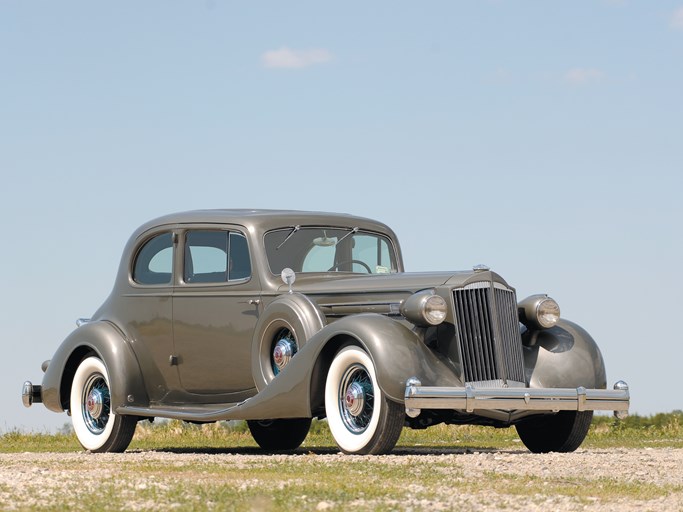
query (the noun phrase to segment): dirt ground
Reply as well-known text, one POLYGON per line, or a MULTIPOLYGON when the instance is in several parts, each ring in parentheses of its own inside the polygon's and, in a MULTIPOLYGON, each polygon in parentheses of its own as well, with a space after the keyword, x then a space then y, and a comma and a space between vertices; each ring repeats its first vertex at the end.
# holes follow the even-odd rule
MULTIPOLYGON (((429 449, 412 448, 371 460, 391 466, 429 469, 437 464, 444 473, 444 484, 424 489, 418 477, 399 500, 370 501, 363 499, 341 503, 333 497, 297 497, 296 508, 315 510, 342 510, 352 505, 355 510, 391 509, 402 510, 465 510, 488 511, 496 510, 553 511, 683 511, 683 449, 581 449, 574 453, 534 455, 524 451, 489 451, 453 450, 441 454, 429 449), (528 486, 530 481, 539 487, 524 494, 496 484, 520 481, 528 486), (578 481, 585 487, 576 494, 552 491, 564 481, 571 483, 578 481), (480 482, 477 486, 457 485, 458 480, 480 482)), ((265 493, 274 487, 272 480, 260 480, 259 468, 274 464, 301 464, 304 485, 314 485, 315 476, 306 475, 306 467, 344 467, 344 463, 360 459, 326 451, 299 453, 292 455, 261 455, 245 452, 177 453, 150 451, 139 451, 122 454, 54 453, 0 454, 0 510, 18 510, 58 506, 60 500, 77 508, 79 503, 88 508, 96 503, 97 495, 107 482, 116 482, 115 494, 127 495, 126 508, 134 510, 167 508, 231 510, 229 495, 223 503, 205 504, 183 500, 174 489, 180 477, 187 479, 187 471, 172 471, 197 464, 203 467, 218 465, 222 473, 239 475, 242 470, 251 487, 262 485, 265 493), (149 474, 138 469, 153 466, 161 471, 149 474)), ((239 493, 243 486, 237 478, 221 485, 235 486, 231 492, 239 493)), ((255 503, 252 509, 266 509, 278 507, 255 503)))

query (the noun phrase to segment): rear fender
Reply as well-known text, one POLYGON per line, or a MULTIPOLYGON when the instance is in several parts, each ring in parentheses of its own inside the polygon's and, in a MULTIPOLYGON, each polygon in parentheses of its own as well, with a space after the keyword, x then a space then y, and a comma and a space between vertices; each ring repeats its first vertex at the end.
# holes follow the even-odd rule
POLYGON ((104 321, 98 321, 85 324, 73 331, 62 343, 48 365, 42 383, 42 397, 44 405, 52 411, 60 412, 71 408, 69 402, 73 377, 80 362, 88 356, 98 356, 104 363, 109 375, 112 407, 114 411, 121 405, 135 405, 146 406, 149 402, 137 360, 130 346, 120 331, 111 323, 104 321))

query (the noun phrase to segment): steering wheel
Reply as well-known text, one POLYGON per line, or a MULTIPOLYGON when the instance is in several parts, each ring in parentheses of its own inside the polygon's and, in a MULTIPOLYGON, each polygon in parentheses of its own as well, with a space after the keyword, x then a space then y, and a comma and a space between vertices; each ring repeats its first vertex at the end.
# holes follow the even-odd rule
POLYGON ((352 260, 347 260, 339 262, 334 265, 328 269, 328 272, 332 271, 339 268, 341 266, 350 263, 354 264, 355 263, 356 263, 364 267, 367 271, 367 273, 371 274, 372 272, 370 267, 364 262, 360 260, 354 259, 350 259, 352 260))

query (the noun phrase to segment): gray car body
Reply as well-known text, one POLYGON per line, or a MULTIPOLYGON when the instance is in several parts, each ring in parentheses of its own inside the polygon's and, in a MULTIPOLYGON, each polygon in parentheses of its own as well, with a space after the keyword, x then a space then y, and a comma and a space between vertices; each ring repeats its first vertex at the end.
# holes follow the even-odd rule
MULTIPOLYGON (((403 403, 407 378, 418 378, 423 386, 465 387, 459 357, 455 348, 431 348, 424 342, 429 330, 412 324, 398 313, 400 304, 413 294, 429 288, 446 299, 453 289, 475 281, 487 280, 508 286, 500 275, 489 271, 405 273, 400 246, 394 232, 381 222, 347 215, 306 212, 251 210, 214 210, 179 213, 159 218, 138 228, 125 247, 112 293, 87 323, 80 326, 64 340, 47 366, 42 385, 42 403, 52 411, 69 410, 70 387, 77 366, 87 355, 97 355, 105 363, 110 379, 112 408, 118 413, 144 417, 167 417, 199 422, 235 419, 273 419, 323 416, 325 376, 336 351, 347 343, 363 346, 376 367, 379 386, 390 400, 403 403), (371 275, 337 272, 298 275, 291 294, 279 276, 272 273, 265 253, 264 235, 271 230, 300 225, 354 227, 386 236, 393 243, 398 273, 371 275), (251 277, 235 284, 189 284, 183 282, 183 241, 187 229, 234 229, 246 235, 251 257, 251 277), (169 285, 141 285, 132 280, 132 266, 139 248, 156 233, 174 232, 173 282, 169 285), (301 348, 276 377, 262 361, 268 348, 263 346, 263 334, 275 320, 293 326, 301 348)), ((539 330, 529 328, 523 333, 526 386, 533 388, 606 388, 605 366, 598 345, 582 327, 562 319, 554 328, 539 330)), ((508 423, 523 416, 523 410, 478 418, 483 422, 508 423)), ((477 416, 462 412, 463 422, 478 422, 477 416)), ((455 323, 453 312, 449 310, 445 323, 455 323)))

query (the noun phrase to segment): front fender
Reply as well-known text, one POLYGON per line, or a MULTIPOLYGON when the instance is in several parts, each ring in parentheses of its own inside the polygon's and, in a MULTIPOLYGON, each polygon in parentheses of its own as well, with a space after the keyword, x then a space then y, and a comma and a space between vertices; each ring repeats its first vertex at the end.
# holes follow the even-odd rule
POLYGON ((62 343, 48 365, 42 383, 42 402, 48 409, 58 412, 71 408, 69 402, 73 377, 78 366, 83 359, 92 355, 99 357, 104 363, 109 374, 112 410, 124 405, 148 405, 149 402, 137 360, 130 346, 120 331, 112 324, 106 321, 98 321, 85 324, 73 331, 62 343))
POLYGON ((255 396, 236 407, 229 415, 230 419, 257 419, 310 417, 321 412, 324 406, 324 389, 327 372, 334 356, 341 347, 351 343, 361 346, 367 351, 374 363, 380 388, 390 399, 403 403, 406 379, 416 376, 424 385, 437 386, 462 386, 449 362, 442 356, 432 351, 421 342, 417 334, 400 322, 379 314, 368 313, 345 317, 325 326, 308 340, 292 359, 268 385, 255 396))
POLYGON ((596 343, 587 331, 578 325, 570 321, 561 319, 555 327, 545 330, 527 331, 523 336, 526 377, 530 387, 561 388, 576 388, 581 386, 592 389, 606 389, 606 372, 603 357, 596 343))
POLYGON ((389 399, 403 403, 405 391, 406 380, 416 376, 424 385, 437 386, 463 386, 453 366, 444 356, 428 348, 422 341, 416 332, 400 322, 379 314, 362 314, 343 318, 324 329, 327 338, 353 340, 367 351, 374 363, 379 386, 389 399))

